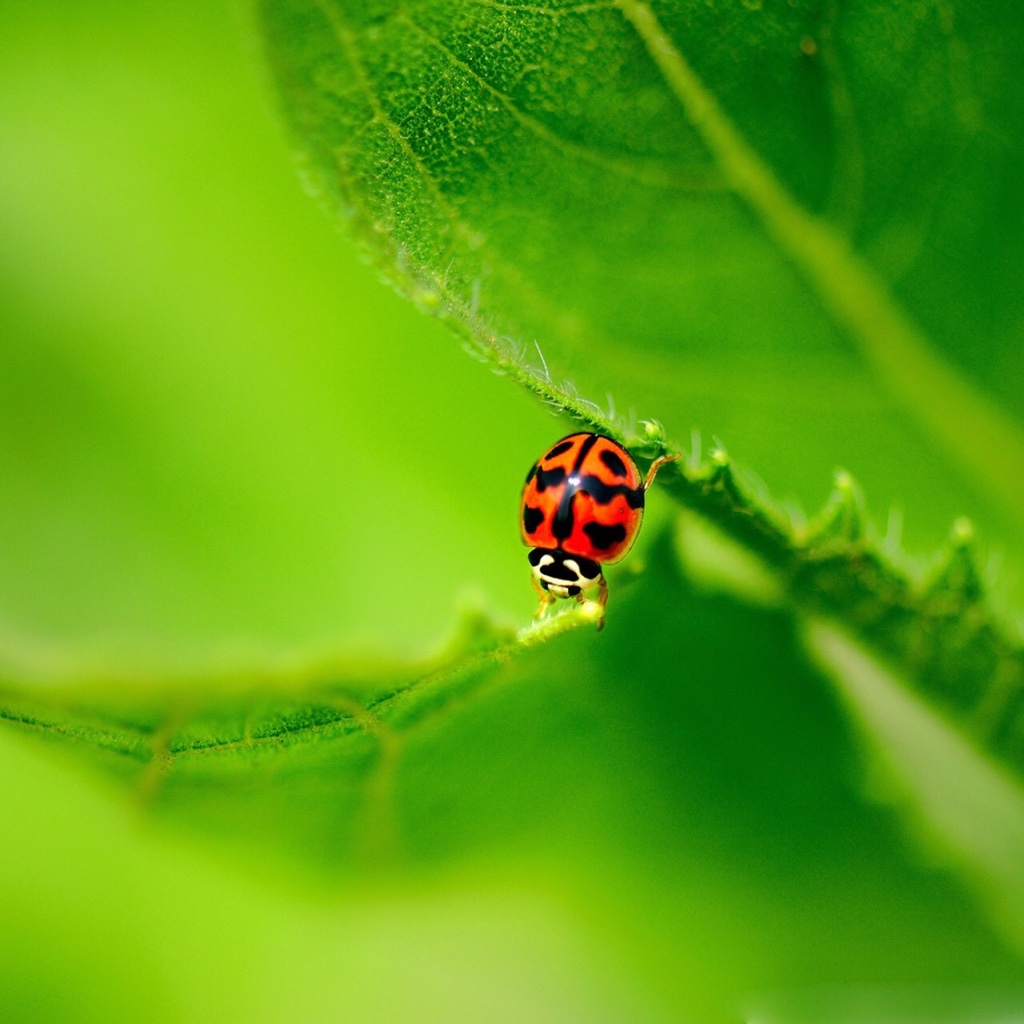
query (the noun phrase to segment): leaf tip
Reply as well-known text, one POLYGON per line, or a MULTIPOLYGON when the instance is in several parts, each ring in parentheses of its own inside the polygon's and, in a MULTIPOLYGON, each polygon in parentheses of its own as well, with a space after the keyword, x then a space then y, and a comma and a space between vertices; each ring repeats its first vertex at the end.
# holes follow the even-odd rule
POLYGON ((818 537, 821 539, 846 541, 850 543, 860 543, 865 539, 866 525, 865 506, 863 494, 851 473, 840 467, 835 473, 833 479, 833 490, 823 512, 818 537))
POLYGON ((974 526, 972 521, 966 517, 960 517, 953 522, 950 534, 950 543, 955 548, 961 548, 969 546, 974 542, 976 535, 974 526))
POLYGON ((936 571, 928 589, 933 598, 943 595, 955 598, 957 607, 981 602, 985 593, 985 586, 977 559, 977 540, 973 523, 964 516, 956 520, 951 527, 946 554, 936 571))
POLYGON ((640 427, 643 438, 650 442, 666 443, 665 431, 663 425, 657 420, 652 419, 648 420, 645 419, 640 422, 640 427))

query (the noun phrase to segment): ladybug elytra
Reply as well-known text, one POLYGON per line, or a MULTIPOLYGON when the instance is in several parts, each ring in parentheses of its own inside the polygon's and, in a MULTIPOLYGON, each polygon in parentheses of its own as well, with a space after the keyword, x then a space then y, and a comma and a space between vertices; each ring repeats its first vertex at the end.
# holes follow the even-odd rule
POLYGON ((657 459, 643 478, 629 452, 610 437, 591 433, 574 433, 557 442, 530 468, 522 494, 520 512, 521 535, 524 543, 531 547, 528 557, 532 571, 532 581, 541 601, 538 616, 558 598, 576 598, 578 602, 595 601, 599 610, 598 629, 602 628, 608 592, 601 565, 619 561, 630 550, 642 523, 646 491, 661 465, 677 458, 673 455, 657 459))

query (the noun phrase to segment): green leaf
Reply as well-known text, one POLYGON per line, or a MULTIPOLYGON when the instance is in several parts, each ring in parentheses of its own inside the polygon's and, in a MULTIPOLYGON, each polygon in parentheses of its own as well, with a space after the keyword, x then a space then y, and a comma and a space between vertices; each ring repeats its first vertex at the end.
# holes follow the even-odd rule
POLYGON ((782 6, 613 2, 530 5, 477 0, 350 3, 345 0, 261 0, 267 49, 310 180, 331 207, 351 218, 387 275, 422 305, 447 315, 498 363, 529 361, 536 376, 572 381, 580 394, 656 413, 676 437, 693 427, 722 436, 782 492, 811 503, 836 463, 853 467, 876 503, 904 507, 910 540, 936 543, 953 517, 967 513, 1020 555, 1024 550, 1024 432, 1022 428, 1020 321, 1022 210, 1011 185, 1024 167, 1015 69, 1024 55, 1019 19, 1007 4, 917 6, 809 2, 782 6))
POLYGON ((698 565, 726 575, 727 588, 759 601, 792 602, 803 615, 824 616, 840 623, 898 668, 904 684, 916 688, 928 702, 953 717, 972 745, 981 747, 1021 778, 1024 774, 1024 649, 1009 625, 995 612, 979 578, 970 524, 957 522, 944 554, 930 574, 910 573, 866 524, 862 497, 848 474, 838 473, 834 493, 817 520, 797 527, 768 498, 737 475, 724 452, 717 451, 707 467, 680 471, 669 478, 668 486, 678 499, 704 516, 705 526, 682 526, 681 546, 698 565), (730 546, 739 544, 745 559, 730 573, 730 546))
POLYGON ((906 687, 887 670, 827 623, 811 623, 808 631, 810 646, 837 684, 844 700, 876 747, 880 762, 890 777, 881 792, 905 806, 934 849, 934 840, 981 891, 998 923, 1018 949, 1024 950, 1024 887, 1020 867, 1024 860, 1024 788, 979 751, 971 736, 962 735, 932 707, 906 692, 906 687))

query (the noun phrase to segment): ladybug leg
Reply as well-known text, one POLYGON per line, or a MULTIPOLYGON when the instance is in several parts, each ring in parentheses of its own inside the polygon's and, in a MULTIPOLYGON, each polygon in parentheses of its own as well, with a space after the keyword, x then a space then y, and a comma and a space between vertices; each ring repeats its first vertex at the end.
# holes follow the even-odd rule
POLYGON ((531 576, 531 581, 540 599, 540 604, 534 615, 534 622, 542 617, 546 611, 556 600, 554 596, 542 588, 536 577, 531 576))
POLYGON ((649 468, 643 484, 645 492, 654 481, 658 471, 663 465, 679 460, 680 456, 678 453, 660 457, 653 462, 649 468))

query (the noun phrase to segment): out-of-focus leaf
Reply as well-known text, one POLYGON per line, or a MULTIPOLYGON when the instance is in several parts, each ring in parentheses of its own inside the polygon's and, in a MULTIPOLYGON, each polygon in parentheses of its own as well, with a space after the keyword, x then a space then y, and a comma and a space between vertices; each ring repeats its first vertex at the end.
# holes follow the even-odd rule
POLYGON ((1012 989, 1019 961, 1001 951, 968 901, 941 872, 914 865, 892 816, 862 803, 854 792, 856 746, 839 707, 805 657, 799 632, 787 612, 756 610, 694 589, 679 576, 668 537, 660 538, 643 576, 618 588, 614 618, 596 646, 589 630, 572 631, 515 653, 485 631, 471 630, 444 663, 376 679, 322 677, 322 684, 229 706, 175 704, 117 723, 69 705, 62 724, 76 731, 85 722, 105 732, 76 747, 115 767, 162 821, 171 821, 304 879, 310 870, 344 902, 368 884, 378 895, 438 877, 524 878, 529 891, 556 892, 593 941, 613 943, 621 976, 640 980, 645 999, 668 1019, 724 1019, 782 989, 830 987, 850 994, 868 977, 877 985, 920 985, 925 1006, 933 984, 1012 989))
POLYGON ((886 786, 885 793, 909 805, 910 816, 922 827, 928 845, 943 850, 981 891, 1000 927, 1021 952, 1024 947, 1024 787, 983 754, 970 730, 958 730, 944 716, 906 692, 906 687, 889 670, 828 624, 816 621, 807 628, 810 645, 837 684, 845 702, 870 739, 873 749, 896 785, 886 786))

